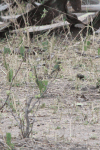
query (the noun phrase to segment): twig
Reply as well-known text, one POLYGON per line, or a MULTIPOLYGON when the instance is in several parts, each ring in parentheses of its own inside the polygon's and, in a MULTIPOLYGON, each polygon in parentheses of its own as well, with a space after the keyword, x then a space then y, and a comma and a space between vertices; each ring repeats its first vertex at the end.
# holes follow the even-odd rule
POLYGON ((19 128, 21 128, 21 126, 17 118, 12 111, 13 110, 10 111, 12 115, 18 124, 19 128))

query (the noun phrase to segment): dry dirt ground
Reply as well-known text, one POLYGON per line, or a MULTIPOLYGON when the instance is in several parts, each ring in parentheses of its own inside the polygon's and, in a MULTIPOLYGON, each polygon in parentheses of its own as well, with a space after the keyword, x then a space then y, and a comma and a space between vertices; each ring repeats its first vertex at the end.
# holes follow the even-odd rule
MULTIPOLYGON (((15 37, 2 41, 0 44, 1 51, 5 47, 9 47, 13 51, 16 47, 20 47, 21 43, 25 46, 29 46, 30 49, 35 51, 35 55, 30 55, 26 58, 26 62, 23 62, 21 68, 18 73, 14 81, 11 91, 10 100, 9 98, 8 104, 12 103, 13 106, 6 105, 0 112, 0 149, 7 149, 6 140, 6 133, 11 133, 12 137, 12 142, 16 150, 100 150, 100 88, 96 88, 96 84, 100 77, 100 58, 98 54, 98 50, 100 47, 100 35, 87 36, 86 43, 82 37, 80 41, 72 40, 68 40, 67 35, 61 33, 61 36, 53 36, 49 38, 45 37, 37 38, 33 38, 32 43, 28 43, 24 36, 23 39, 15 37), (33 110, 29 117, 31 122, 33 112, 35 115, 35 121, 32 132, 29 138, 22 139, 20 130, 16 121, 12 115, 12 110, 16 117, 19 112, 22 118, 23 116, 24 108, 27 100, 32 96, 34 96, 39 93, 38 87, 36 85, 34 78, 34 71, 31 69, 34 64, 37 69, 38 76, 51 82, 46 93, 45 93, 44 97, 40 99, 40 104, 37 111, 33 110), (50 81, 54 78, 47 78, 51 71, 54 65, 56 60, 60 60, 62 62, 61 67, 61 71, 59 71, 57 78, 52 82, 50 81), (78 73, 80 73, 85 76, 83 80, 81 80, 76 77, 78 73), (16 112, 12 109, 14 108, 16 112)), ((0 106, 3 104, 7 96, 7 91, 9 88, 10 84, 7 79, 7 71, 4 66, 4 57, 2 53, 0 55, 0 106)), ((6 60, 10 67, 15 73, 22 59, 16 54, 12 53, 12 55, 7 55, 6 60)), ((37 98, 33 98, 33 102, 35 102, 37 98)))

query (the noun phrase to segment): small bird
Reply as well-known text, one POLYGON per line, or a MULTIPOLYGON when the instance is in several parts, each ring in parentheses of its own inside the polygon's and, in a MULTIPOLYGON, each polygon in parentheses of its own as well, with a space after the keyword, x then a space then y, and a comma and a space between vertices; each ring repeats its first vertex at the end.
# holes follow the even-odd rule
POLYGON ((60 67, 61 63, 59 60, 58 62, 55 63, 57 64, 55 64, 51 73, 51 76, 54 72, 59 71, 60 71, 60 67))

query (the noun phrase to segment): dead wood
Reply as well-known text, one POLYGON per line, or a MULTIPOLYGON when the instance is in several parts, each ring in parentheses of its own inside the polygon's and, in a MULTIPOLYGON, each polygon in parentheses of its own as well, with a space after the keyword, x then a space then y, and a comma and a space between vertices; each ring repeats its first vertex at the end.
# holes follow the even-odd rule
MULTIPOLYGON (((81 9, 80 12, 95 12, 100 11, 100 4, 96 4, 98 5, 81 5, 81 9)), ((70 5, 68 8, 68 10, 71 12, 75 12, 75 9, 74 11, 70 5)))
MULTIPOLYGON (((66 14, 66 20, 70 22, 71 24, 82 23, 82 22, 77 19, 77 16, 72 14, 68 13, 66 5, 68 0, 48 0, 48 1, 41 5, 36 7, 37 8, 32 9, 28 12, 27 12, 20 16, 16 19, 18 25, 17 28, 22 27, 26 27, 28 24, 28 26, 33 25, 45 25, 50 24, 52 20, 60 14, 62 13, 66 14)), ((11 22, 9 25, 9 28, 5 28, 5 31, 8 31, 10 29, 15 29, 13 28, 15 23, 11 22)), ((78 0, 76 1, 81 1, 79 0, 78 0)), ((71 4, 74 5, 74 4, 75 3, 71 4)), ((2 30, 1 31, 2 33, 2 30)))
MULTIPOLYGON (((20 24, 20 27, 24 27, 25 25, 25 19, 26 21, 29 25, 43 25, 50 24, 52 20, 60 14, 62 13, 66 13, 67 15, 67 21, 71 20, 73 18, 72 22, 70 23, 74 24, 79 23, 83 23, 77 20, 77 16, 73 15, 68 13, 66 5, 67 5, 67 1, 69 0, 49 0, 42 5, 38 6, 34 9, 33 9, 27 13, 26 13, 22 16, 20 16, 17 20, 18 24, 20 24)), ((76 10, 78 11, 81 10, 81 1, 79 0, 75 0, 73 1, 71 0, 72 7, 76 10), (74 6, 75 4, 75 8, 74 6)))
POLYGON ((35 8, 31 10, 27 13, 26 13, 22 16, 21 16, 17 19, 17 23, 21 26, 19 27, 24 27, 25 25, 25 19, 27 23, 28 22, 29 25, 41 25, 50 24, 53 19, 57 16, 63 12, 64 14, 65 12, 67 0, 55 0, 57 1, 53 0, 49 0, 42 5, 38 6, 35 8))
POLYGON ((91 25, 95 30, 99 29, 100 25, 100 10, 97 14, 96 12, 96 15, 93 20, 94 21, 90 23, 90 27, 91 25))
MULTIPOLYGON (((77 15, 75 14, 69 13, 67 8, 67 4, 68 0, 49 0, 44 3, 44 4, 37 6, 29 11, 23 14, 16 17, 16 21, 18 25, 16 28, 16 29, 20 27, 23 28, 24 26, 28 32, 35 32, 40 31, 38 32, 45 30, 51 29, 56 26, 57 29, 57 25, 58 25, 58 28, 64 25, 60 24, 59 24, 54 25, 54 24, 50 25, 52 21, 53 19, 62 13, 66 15, 66 19, 69 23, 74 24, 88 24, 91 20, 87 22, 87 20, 85 16, 85 20, 83 23, 83 19, 78 19, 77 15), (34 27, 26 28, 28 26, 32 26, 35 25, 39 25, 39 27, 34 27), (48 25, 48 24, 51 26, 40 26, 43 25, 48 25)), ((81 0, 70 0, 70 2, 74 10, 79 11, 81 11, 81 0)), ((10 22, 9 24, 9 28, 8 26, 0 29, 0 32, 4 33, 10 29, 15 29, 15 24, 14 22, 10 22)), ((94 19, 95 18, 97 19, 94 21, 93 19, 93 23, 91 23, 89 24, 92 25, 97 29, 98 29, 100 17, 93 14, 89 14, 92 15, 94 19), (99 21, 96 21, 97 20, 99 21)), ((97 5, 97 7, 94 5, 92 5, 91 8, 94 8, 100 9, 97 5)), ((2 20, 6 19, 5 17, 1 17, 2 20)), ((86 10, 86 6, 82 6, 82 10, 84 7, 86 10)), ((13 34, 16 31, 12 31, 13 34)), ((87 5, 88 9, 90 6, 88 7, 87 5)), ((8 21, 10 18, 9 16, 9 18, 8 21)), ((18 32, 17 30, 16 32, 18 32)), ((34 4, 34 1, 33 2, 34 4)))
MULTIPOLYGON (((53 24, 41 26, 37 26, 36 28, 36 26, 32 26, 19 29, 20 30, 14 30, 10 32, 13 33, 21 33, 19 32, 28 33, 26 32, 33 33, 37 33, 46 32, 47 30, 54 31, 56 29, 60 29, 62 27, 67 28, 67 24, 68 25, 70 24, 66 21, 64 22, 60 22, 53 24)), ((95 18, 96 16, 96 14, 94 13, 87 13, 83 14, 85 13, 81 14, 83 13, 77 13, 79 14, 76 13, 77 16, 80 22, 81 20, 84 24, 81 24, 79 27, 77 26, 79 28, 84 28, 85 26, 83 25, 85 24, 89 24, 91 22, 91 18, 95 18)))
POLYGON ((83 31, 83 35, 85 36, 88 30, 88 34, 94 34, 92 33, 100 28, 100 11, 96 13, 93 18, 93 21, 89 23, 89 28, 85 27, 83 31))

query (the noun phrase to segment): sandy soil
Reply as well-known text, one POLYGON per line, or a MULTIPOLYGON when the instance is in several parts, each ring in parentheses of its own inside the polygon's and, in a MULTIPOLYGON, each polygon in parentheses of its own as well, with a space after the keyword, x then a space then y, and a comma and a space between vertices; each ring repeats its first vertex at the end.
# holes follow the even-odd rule
MULTIPOLYGON (((43 98, 40 99, 40 104, 38 109, 35 113, 35 122, 33 126, 33 131, 29 138, 22 139, 20 135, 21 135, 20 130, 16 121, 13 117, 11 113, 11 108, 6 106, 1 110, 0 115, 0 147, 3 149, 7 149, 5 142, 5 136, 7 132, 10 132, 12 136, 12 143, 14 143, 16 150, 42 150, 40 149, 47 150, 80 150, 99 150, 100 148, 100 102, 100 89, 96 88, 96 84, 97 80, 100 76, 100 57, 97 58, 97 49, 98 45, 95 45, 100 42, 98 36, 91 44, 90 48, 86 51, 85 51, 83 57, 82 54, 83 52, 80 53, 80 49, 79 42, 75 42, 73 46, 66 47, 61 49, 61 44, 58 45, 59 41, 57 39, 58 52, 57 57, 62 60, 62 68, 58 75, 57 79, 52 82, 43 98), (81 73, 85 76, 84 81, 76 78, 77 73, 81 73)), ((29 72, 30 70, 27 62, 23 62, 22 68, 18 75, 16 80, 20 82, 19 86, 14 85, 11 90, 11 96, 9 101, 15 104, 17 112, 18 110, 22 114, 26 102, 30 97, 39 93, 38 89, 35 82, 29 81, 29 72), (20 107, 16 105, 19 101, 20 107)), ((6 92, 9 87, 9 83, 8 83, 6 74, 7 72, 4 66, 3 61, 3 56, 1 53, 0 58, 0 95, 1 105, 3 104, 6 98, 6 92)), ((16 66, 18 66, 20 62, 21 58, 15 55, 8 55, 7 60, 12 67, 16 70, 16 66)), ((54 49, 53 54, 55 56, 57 50, 54 49)), ((33 111, 30 115, 30 122, 32 118, 33 111)), ((33 104, 36 100, 34 97, 33 104)), ((67 46, 66 40, 65 43, 67 46)))

